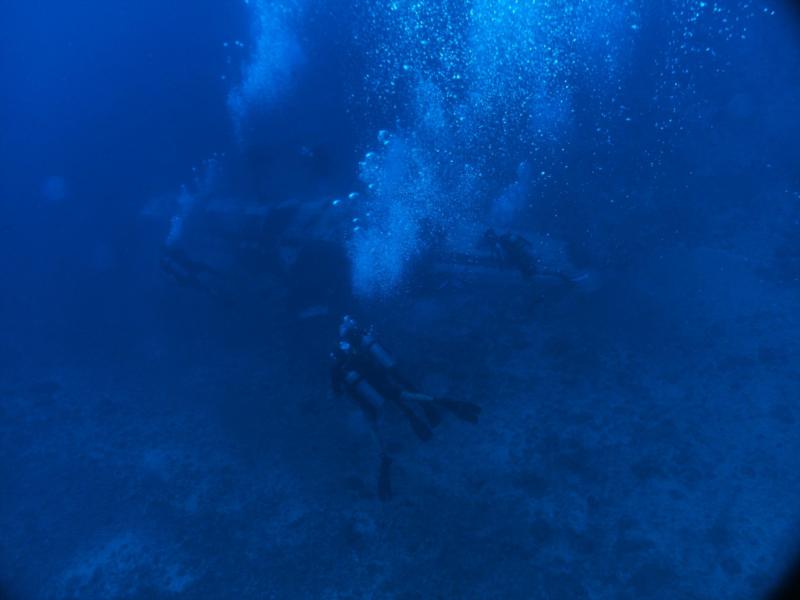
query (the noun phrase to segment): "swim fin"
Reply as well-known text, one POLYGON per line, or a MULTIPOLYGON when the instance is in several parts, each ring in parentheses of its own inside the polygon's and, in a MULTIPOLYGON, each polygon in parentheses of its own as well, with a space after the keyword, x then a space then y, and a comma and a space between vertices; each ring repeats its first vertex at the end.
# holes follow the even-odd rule
POLYGON ((391 479, 391 469, 392 459, 386 454, 382 452, 378 481, 378 496, 381 501, 384 502, 390 501, 392 496, 391 479))
POLYGON ((447 410, 460 419, 472 423, 477 423, 482 408, 476 404, 468 402, 448 399, 446 398, 438 398, 433 401, 441 407, 447 410))
POLYGON ((397 403, 406 417, 415 433, 422 441, 428 441, 432 439, 433 433, 426 423, 411 410, 408 406, 401 402, 397 403))
POLYGON ((421 401, 420 404, 424 413, 426 419, 429 425, 434 428, 438 426, 441 423, 442 419, 441 415, 435 406, 429 401, 421 401))

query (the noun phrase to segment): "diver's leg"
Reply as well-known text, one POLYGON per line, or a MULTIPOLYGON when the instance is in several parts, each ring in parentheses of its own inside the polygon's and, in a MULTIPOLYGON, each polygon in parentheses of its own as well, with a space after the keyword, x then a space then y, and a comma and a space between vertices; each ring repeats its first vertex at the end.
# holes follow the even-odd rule
POLYGON ((381 455, 381 459, 378 477, 378 496, 381 502, 388 502, 392 497, 392 490, 391 471, 392 459, 387 453, 383 452, 381 455))
POLYGON ((426 402, 430 402, 434 400, 434 398, 425 394, 406 391, 401 393, 401 399, 408 402, 418 402, 422 403, 426 402))
POLYGON ((384 440, 379 428, 379 421, 376 419, 373 423, 372 434, 379 451, 380 460, 377 485, 378 497, 382 502, 390 501, 392 496, 391 471, 392 460, 387 451, 384 440))
POLYGON ((406 391, 401 394, 401 399, 406 402, 414 402, 420 407, 428 423, 432 427, 437 427, 441 422, 441 416, 434 403, 434 398, 424 394, 406 391))
POLYGON ((453 400, 445 398, 436 398, 423 394, 407 392, 403 392, 401 398, 408 402, 412 401, 416 402, 421 406, 427 417, 429 410, 434 410, 437 406, 450 412, 460 419, 474 423, 476 423, 481 410, 480 406, 469 402, 453 400))
POLYGON ((474 424, 478 422, 481 409, 479 405, 469 402, 449 399, 447 398, 436 398, 434 401, 436 405, 448 411, 460 419, 474 424))
POLYGON ((417 415, 417 414, 409 405, 408 399, 405 392, 401 392, 391 396, 391 399, 404 415, 415 433, 422 441, 428 441, 433 437, 433 432, 425 421, 417 415))

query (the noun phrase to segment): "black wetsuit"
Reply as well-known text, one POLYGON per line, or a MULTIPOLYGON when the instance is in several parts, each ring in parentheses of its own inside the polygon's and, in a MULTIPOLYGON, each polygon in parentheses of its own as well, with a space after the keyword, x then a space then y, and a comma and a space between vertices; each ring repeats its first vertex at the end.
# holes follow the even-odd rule
POLYGON ((530 278, 537 274, 537 262, 535 258, 529 251, 531 244, 528 240, 515 234, 508 233, 496 237, 493 241, 492 253, 494 258, 500 262, 503 266, 514 268, 520 271, 525 278, 530 278))
POLYGON ((417 436, 424 441, 431 439, 432 435, 431 427, 436 427, 441 421, 439 408, 455 414, 460 419, 475 423, 481 408, 472 403, 428 396, 419 392, 398 370, 391 356, 368 334, 356 327, 352 327, 343 335, 344 349, 340 346, 333 354, 334 360, 331 371, 332 387, 336 393, 347 392, 358 404, 371 421, 376 422, 384 401, 392 402, 404 415, 417 436))
POLYGON ((398 403, 402 402, 401 396, 405 389, 400 383, 396 381, 386 369, 377 364, 368 352, 352 344, 348 350, 337 349, 333 354, 334 360, 331 369, 331 381, 333 390, 340 394, 346 391, 355 400, 371 421, 378 420, 378 407, 371 403, 360 394, 357 388, 359 383, 365 382, 375 390, 380 396, 386 400, 398 403))
POLYGON ((169 246, 165 246, 160 261, 160 265, 163 271, 174 279, 181 286, 195 289, 212 294, 216 291, 204 280, 204 277, 214 273, 213 269, 207 265, 189 258, 187 254, 181 249, 169 246))
POLYGON ((354 326, 343 332, 339 347, 332 353, 331 382, 334 392, 339 395, 346 393, 356 402, 373 426, 381 451, 381 459, 378 481, 378 496, 383 501, 389 500, 392 496, 390 469, 392 461, 380 436, 378 424, 383 404, 388 401, 395 405, 405 417, 417 437, 425 442, 432 438, 432 427, 436 427, 440 421, 439 408, 446 409, 465 421, 476 422, 481 408, 470 403, 431 397, 416 393, 412 385, 397 371, 393 359, 371 336, 354 326))
POLYGON ((373 423, 377 422, 384 402, 390 402, 396 406, 405 417, 415 434, 423 441, 429 441, 433 434, 430 427, 438 424, 439 420, 438 414, 430 402, 420 402, 421 398, 411 398, 407 396, 415 393, 414 388, 397 372, 392 360, 379 345, 361 330, 353 328, 345 334, 343 340, 350 346, 345 350, 339 348, 334 354, 334 363, 332 369, 332 388, 337 392, 347 391, 373 423), (424 418, 417 414, 417 409, 422 411, 424 418))

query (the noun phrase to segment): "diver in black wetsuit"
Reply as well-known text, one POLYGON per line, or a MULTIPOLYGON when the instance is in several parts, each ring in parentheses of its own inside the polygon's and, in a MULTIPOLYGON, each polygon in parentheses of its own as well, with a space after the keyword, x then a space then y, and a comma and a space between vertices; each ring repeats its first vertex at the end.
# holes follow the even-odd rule
POLYGON ((216 297, 220 296, 219 272, 203 262, 191 258, 185 249, 184 233, 186 220, 191 217, 197 203, 196 197, 190 193, 186 187, 182 186, 181 191, 176 201, 177 210, 170 220, 170 226, 162 248, 159 264, 162 271, 182 287, 194 289, 216 297))
POLYGON ((355 401, 373 427, 373 431, 381 451, 381 462, 378 491, 380 499, 385 501, 391 498, 390 467, 391 463, 378 430, 378 425, 385 403, 392 403, 403 413, 416 435, 423 441, 431 440, 433 434, 432 429, 441 422, 441 410, 445 410, 466 421, 476 424, 481 408, 472 403, 441 398, 436 398, 420 393, 398 371, 394 360, 369 332, 362 330, 351 317, 345 316, 339 330, 340 338, 338 348, 332 355, 331 381, 334 392, 338 395, 346 393, 355 401))
POLYGON ((170 277, 180 286, 197 290, 213 296, 217 296, 219 291, 209 280, 216 275, 216 271, 204 263, 192 259, 180 248, 164 245, 160 260, 160 266, 163 272, 170 277))
POLYGON ((492 228, 484 233, 484 240, 490 245, 492 261, 502 268, 510 268, 518 271, 527 281, 536 277, 553 277, 571 284, 583 281, 588 277, 585 273, 574 277, 560 271, 545 268, 541 268, 540 261, 532 250, 533 246, 530 241, 519 235, 512 233, 497 234, 492 228))
POLYGON ((491 249, 492 258, 503 267, 517 269, 527 280, 537 275, 537 260, 531 251, 532 244, 526 239, 516 234, 510 233, 499 235, 492 229, 488 229, 484 236, 491 249))

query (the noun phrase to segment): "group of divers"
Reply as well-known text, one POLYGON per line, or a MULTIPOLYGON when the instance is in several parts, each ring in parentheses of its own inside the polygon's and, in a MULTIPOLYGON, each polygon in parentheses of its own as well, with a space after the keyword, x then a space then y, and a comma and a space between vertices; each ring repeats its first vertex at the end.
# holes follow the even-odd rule
MULTIPOLYGON (((236 200, 213 200, 211 196, 183 189, 173 205, 169 229, 160 254, 160 265, 162 272, 177 284, 222 300, 231 297, 232 271, 244 268, 248 273, 244 281, 263 280, 286 289, 298 319, 308 319, 323 316, 338 321, 338 338, 330 354, 330 384, 334 395, 351 399, 370 425, 370 430, 380 454, 376 493, 383 502, 392 497, 391 472, 392 461, 382 430, 383 417, 388 410, 398 411, 418 440, 430 441, 434 430, 448 415, 466 423, 477 424, 482 407, 471 402, 429 395, 420 390, 403 374, 391 353, 378 341, 372 328, 363 326, 350 314, 351 310, 336 292, 337 285, 350 288, 349 277, 335 267, 338 257, 347 262, 344 227, 352 227, 352 216, 336 209, 339 201, 292 201, 271 205, 250 205, 236 200), (219 260, 219 247, 225 247, 226 260, 219 260)), ((487 229, 475 253, 442 253, 433 260, 467 267, 492 268, 513 272, 515 276, 529 281, 536 277, 554 277, 570 284, 581 279, 562 272, 545 268, 529 240, 518 234, 487 229)))

